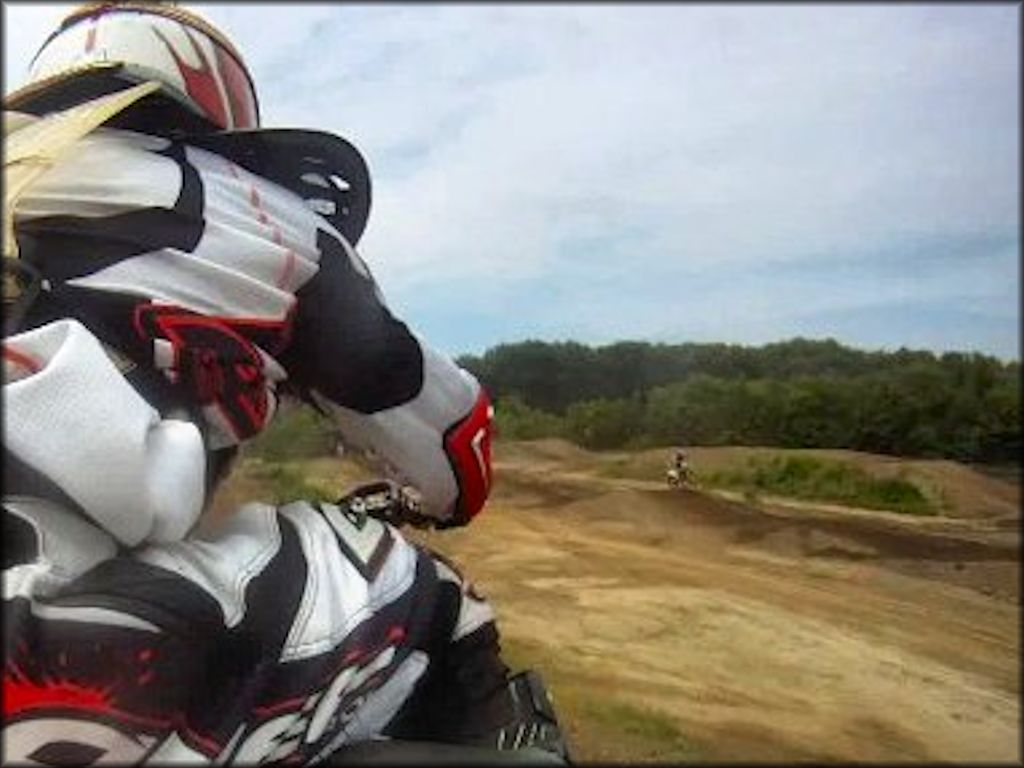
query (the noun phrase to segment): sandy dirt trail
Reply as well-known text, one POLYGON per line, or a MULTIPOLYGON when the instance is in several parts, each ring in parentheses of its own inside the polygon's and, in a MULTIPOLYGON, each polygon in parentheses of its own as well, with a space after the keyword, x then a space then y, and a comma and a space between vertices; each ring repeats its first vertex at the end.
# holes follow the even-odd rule
MULTIPOLYGON (((893 515, 863 515, 844 522, 831 510, 759 508, 692 491, 671 491, 662 485, 590 475, 578 464, 561 470, 557 462, 503 461, 499 452, 496 493, 488 509, 468 530, 426 535, 430 544, 458 559, 495 604, 506 638, 544 651, 561 676, 598 698, 611 698, 670 717, 693 746, 697 760, 1020 761, 1019 547, 1015 535, 950 519, 939 534, 893 515)), ((583 759, 616 758, 615 753, 580 745, 583 759)))

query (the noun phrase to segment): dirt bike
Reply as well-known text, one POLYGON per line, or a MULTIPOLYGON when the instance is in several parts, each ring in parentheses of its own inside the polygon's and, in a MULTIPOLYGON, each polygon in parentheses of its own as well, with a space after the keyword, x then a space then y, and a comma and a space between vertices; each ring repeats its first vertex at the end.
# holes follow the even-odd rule
POLYGON ((692 470, 688 467, 670 467, 666 472, 666 482, 670 488, 682 488, 692 485, 693 479, 692 470))
MULTIPOLYGON (((374 740, 343 746, 331 754, 323 764, 330 766, 362 764, 437 765, 503 765, 508 764, 571 765, 569 750, 550 695, 541 675, 534 670, 526 670, 511 677, 508 682, 515 711, 513 718, 501 732, 494 747, 421 741, 389 740, 374 740)), ((372 517, 396 526, 407 524, 422 528, 431 526, 431 519, 422 514, 419 494, 411 486, 401 486, 389 480, 379 480, 359 486, 338 500, 336 504, 356 519, 372 517)))

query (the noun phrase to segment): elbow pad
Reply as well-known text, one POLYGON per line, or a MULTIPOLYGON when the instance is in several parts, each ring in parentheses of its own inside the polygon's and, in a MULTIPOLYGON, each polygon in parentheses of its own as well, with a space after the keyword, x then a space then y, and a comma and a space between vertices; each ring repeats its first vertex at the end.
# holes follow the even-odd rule
POLYGON ((440 529, 465 525, 482 509, 489 493, 492 479, 491 458, 491 446, 494 410, 486 391, 480 386, 475 403, 469 413, 445 432, 443 442, 444 450, 456 479, 458 493, 453 516, 439 525, 440 529))

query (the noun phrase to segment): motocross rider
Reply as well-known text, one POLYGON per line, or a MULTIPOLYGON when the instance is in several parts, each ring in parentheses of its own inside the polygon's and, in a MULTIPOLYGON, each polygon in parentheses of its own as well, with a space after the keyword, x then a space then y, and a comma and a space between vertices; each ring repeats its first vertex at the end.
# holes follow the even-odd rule
POLYGON ((685 476, 689 470, 689 465, 687 456, 684 450, 680 449, 677 449, 674 454, 672 461, 671 468, 677 471, 680 477, 685 476))
POLYGON ((171 3, 92 3, 75 9, 45 42, 33 61, 29 83, 5 99, 4 578, 5 647, 3 749, 7 761, 87 765, 96 762, 307 762, 325 759, 345 744, 384 738, 439 741, 566 754, 544 687, 533 673, 513 676, 501 660, 493 611, 450 562, 404 538, 396 526, 361 512, 359 492, 332 504, 244 505, 210 531, 195 526, 239 445, 265 428, 282 396, 302 396, 336 421, 346 444, 373 451, 396 482, 415 489, 412 522, 442 527, 466 525, 489 495, 492 408, 477 380, 413 334, 389 309, 355 246, 368 213, 369 181, 357 151, 342 139, 318 132, 261 130, 256 90, 241 56, 225 35, 200 16, 171 3), (103 126, 68 135, 71 126, 102 118, 103 126))

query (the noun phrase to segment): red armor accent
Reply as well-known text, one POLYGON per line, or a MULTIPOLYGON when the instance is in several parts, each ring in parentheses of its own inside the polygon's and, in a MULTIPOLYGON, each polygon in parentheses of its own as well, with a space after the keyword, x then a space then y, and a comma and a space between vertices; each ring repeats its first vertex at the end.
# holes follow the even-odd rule
POLYGON ((493 407, 485 391, 482 388, 475 404, 469 415, 445 432, 444 443, 445 451, 456 475, 459 490, 454 517, 449 525, 465 525, 482 509, 489 493, 492 478, 491 463, 491 450, 493 407))

